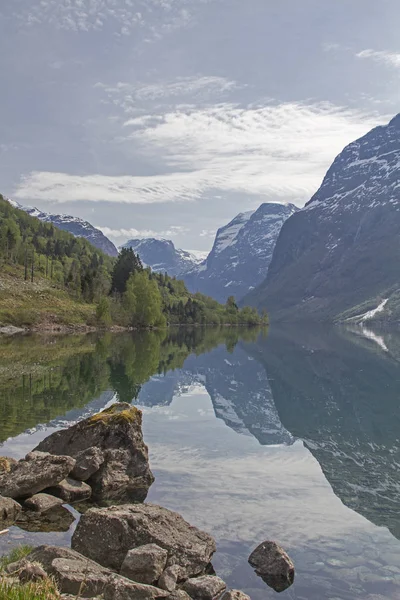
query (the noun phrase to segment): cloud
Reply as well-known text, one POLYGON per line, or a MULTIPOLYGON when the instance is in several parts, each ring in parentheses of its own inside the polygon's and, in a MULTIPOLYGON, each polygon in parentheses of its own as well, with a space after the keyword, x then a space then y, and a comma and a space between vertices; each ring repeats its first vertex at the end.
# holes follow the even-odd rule
POLYGON ((400 67, 400 53, 393 52, 389 51, 377 51, 370 49, 366 49, 356 54, 356 57, 362 59, 370 59, 376 62, 383 64, 388 67, 399 69, 400 67))
MULTIPOLYGON (((215 0, 46 0, 20 0, 17 5, 7 9, 11 11, 13 17, 17 18, 22 26, 34 27, 43 24, 47 24, 57 29, 79 32, 101 31, 106 28, 121 36, 128 36, 135 30, 141 29, 151 38, 158 38, 163 34, 188 25, 192 20, 196 4, 204 4, 215 0), (158 14, 158 20, 154 20, 154 13, 158 14)), ((0 8, 0 15, 4 13, 7 8, 0 8)))
POLYGON ((163 231, 148 230, 150 229, 140 230, 134 228, 124 229, 126 228, 114 229, 107 227, 97 226, 97 228, 103 232, 106 236, 117 240, 126 239, 156 238, 159 239, 166 238, 170 238, 187 233, 191 230, 182 226, 176 226, 174 225, 163 231))
POLYGON ((150 114, 128 121, 122 129, 120 143, 134 149, 152 165, 156 173, 152 176, 109 176, 94 174, 80 176, 66 173, 33 172, 22 179, 14 194, 17 199, 50 201, 59 203, 84 200, 95 202, 102 201, 135 204, 145 204, 194 201, 206 195, 228 194, 232 192, 261 196, 265 200, 291 200, 301 204, 314 193, 335 156, 349 143, 363 135, 373 127, 388 119, 327 103, 309 104, 292 103, 242 106, 221 103, 209 107, 185 106, 157 115, 150 114))
POLYGON ((119 82, 114 85, 107 85, 100 82, 94 86, 100 89, 103 89, 112 103, 120 106, 126 109, 131 104, 136 107, 138 101, 148 101, 167 100, 173 98, 179 97, 180 101, 184 98, 190 97, 199 100, 222 95, 226 93, 231 92, 240 87, 238 83, 230 80, 224 77, 214 76, 199 76, 181 77, 172 81, 157 82, 150 84, 146 84, 142 82, 134 84, 123 82, 119 82))

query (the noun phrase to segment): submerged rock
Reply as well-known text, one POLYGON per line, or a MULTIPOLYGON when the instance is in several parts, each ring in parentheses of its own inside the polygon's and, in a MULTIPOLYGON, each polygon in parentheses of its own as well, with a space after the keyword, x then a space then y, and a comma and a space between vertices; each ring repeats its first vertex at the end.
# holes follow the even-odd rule
POLYGON ((249 557, 249 563, 255 570, 256 574, 262 578, 264 582, 276 591, 281 592, 287 589, 294 583, 295 569, 293 563, 285 551, 275 542, 267 541, 258 546, 249 557))
POLYGON ((148 544, 156 544, 168 551, 168 557, 167 566, 180 565, 182 572, 182 579, 202 574, 210 562, 212 556, 216 549, 215 541, 210 535, 190 525, 179 514, 159 506, 148 504, 114 506, 101 509, 91 509, 82 516, 72 538, 72 546, 75 550, 107 567, 119 571, 129 550, 148 544))
POLYGON ((182 589, 194 600, 215 600, 219 598, 226 589, 226 585, 224 581, 217 576, 205 575, 205 576, 189 579, 183 584, 182 589))
POLYGON ((0 496, 0 525, 3 527, 11 524, 16 521, 22 509, 21 505, 17 502, 11 498, 4 497, 0 496))
POLYGON ((71 504, 78 502, 84 501, 90 498, 92 494, 92 491, 89 485, 83 482, 74 480, 68 477, 67 479, 63 480, 56 485, 49 488, 46 491, 50 494, 60 499, 66 503, 71 504))
POLYGON ((168 552, 162 548, 155 544, 150 544, 129 550, 123 562, 120 572, 121 575, 134 581, 139 583, 150 584, 156 584, 163 572, 167 562, 168 552))
POLYGON ((26 458, 11 465, 11 469, 0 474, 0 494, 7 497, 14 498, 19 498, 33 495, 44 490, 44 489, 57 484, 68 475, 75 465, 75 460, 69 456, 61 455, 55 456, 47 453, 39 452, 31 452, 26 458))
POLYGON ((68 532, 75 518, 67 508, 59 505, 42 513, 31 510, 24 510, 18 517, 16 523, 19 528, 28 532, 68 532))
MULTIPOLYGON (((112 499, 118 501, 134 501, 143 502, 154 479, 149 466, 148 455, 148 449, 143 440, 142 429, 142 413, 137 408, 125 403, 117 403, 102 412, 83 421, 65 430, 58 431, 49 436, 38 445, 37 450, 48 452, 52 454, 65 454, 78 459, 81 466, 87 464, 89 449, 94 457, 93 448, 97 448, 100 452, 103 460, 97 471, 91 474, 86 481, 91 486, 94 500, 112 499)), ((100 454, 96 454, 100 461, 100 454)), ((92 462, 91 468, 96 462, 92 462)))
POLYGON ((52 509, 63 504, 63 500, 52 495, 45 493, 38 493, 27 499, 24 504, 25 507, 31 510, 42 513, 52 509))

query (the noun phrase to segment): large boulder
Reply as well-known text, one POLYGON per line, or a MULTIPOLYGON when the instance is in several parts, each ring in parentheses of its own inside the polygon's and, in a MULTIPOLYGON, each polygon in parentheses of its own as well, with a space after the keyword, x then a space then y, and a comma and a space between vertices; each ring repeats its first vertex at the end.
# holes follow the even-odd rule
POLYGON ((120 572, 121 575, 134 581, 139 583, 150 584, 156 584, 163 572, 167 562, 168 556, 168 551, 155 544, 149 544, 129 550, 123 562, 120 572))
POLYGON ((97 448, 101 454, 97 454, 98 460, 104 459, 97 470, 86 480, 93 492, 92 499, 97 500, 136 501, 143 502, 154 479, 149 466, 148 455, 148 449, 143 440, 142 427, 142 414, 140 410, 126 403, 117 403, 100 413, 78 423, 70 428, 53 433, 38 445, 37 450, 48 452, 52 454, 66 454, 78 459, 81 465, 86 464, 83 458, 89 449, 97 448))
POLYGON ((15 522, 22 509, 21 505, 17 502, 11 498, 0 496, 0 525, 3 527, 7 526, 15 522))
POLYGON ((192 526, 184 520, 182 516, 165 508, 151 504, 113 506, 101 509, 92 508, 82 516, 72 538, 72 547, 79 552, 97 562, 119 572, 123 562, 129 550, 148 544, 156 544, 168 551, 167 566, 177 565, 181 567, 182 579, 203 574, 210 561, 212 556, 216 549, 215 541, 210 535, 192 526))
POLYGON ((158 581, 158 587, 172 593, 176 590, 177 583, 181 576, 181 568, 177 565, 173 565, 166 568, 161 575, 158 581))
POLYGON ((216 600, 223 594, 226 589, 226 585, 224 581, 217 576, 205 575, 205 576, 189 579, 183 584, 182 589, 194 600, 216 600))
POLYGON ((84 501, 90 498, 92 494, 92 490, 88 484, 84 482, 74 480, 70 478, 66 478, 57 484, 57 485, 47 489, 46 491, 50 494, 60 499, 66 503, 71 504, 84 501))
POLYGON ((7 497, 14 498, 20 498, 33 495, 44 490, 44 489, 57 484, 67 476, 75 466, 75 460, 69 456, 61 455, 53 455, 42 452, 32 452, 23 459, 11 465, 11 469, 0 474, 0 494, 7 497))
POLYGON ((258 546, 249 557, 249 563, 255 570, 256 574, 262 578, 265 583, 278 592, 284 591, 294 583, 295 568, 293 563, 285 551, 277 544, 271 541, 266 541, 258 546))

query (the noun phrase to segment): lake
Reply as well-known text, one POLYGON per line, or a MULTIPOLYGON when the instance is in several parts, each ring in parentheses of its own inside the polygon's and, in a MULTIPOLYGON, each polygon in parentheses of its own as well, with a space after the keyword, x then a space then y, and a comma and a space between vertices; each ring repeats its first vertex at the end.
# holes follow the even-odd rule
MULTIPOLYGON (((180 512, 189 522, 213 534, 219 548, 212 562, 218 574, 232 587, 245 590, 253 600, 276 598, 277 594, 263 583, 246 563, 250 552, 267 538, 280 542, 297 566, 295 584, 280 597, 301 600, 400 600, 400 335, 395 333, 375 332, 365 328, 272 328, 268 331, 199 329, 135 334, 4 338, 0 340, 0 430, 1 454, 21 458, 51 432, 97 412, 116 400, 131 402, 143 409, 144 435, 156 479, 147 499, 180 512)), ((20 543, 43 543, 68 544, 79 515, 75 510, 65 524, 49 524, 46 531, 24 531, 14 526, 0 541, 1 553, 20 543)))

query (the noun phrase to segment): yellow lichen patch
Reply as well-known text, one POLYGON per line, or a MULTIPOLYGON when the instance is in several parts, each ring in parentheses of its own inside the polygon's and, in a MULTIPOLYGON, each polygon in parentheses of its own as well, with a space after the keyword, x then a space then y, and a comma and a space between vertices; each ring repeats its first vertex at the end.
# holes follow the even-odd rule
POLYGON ((142 422, 141 421, 142 412, 134 406, 123 410, 118 410, 118 404, 115 404, 108 409, 107 409, 91 417, 88 421, 88 425, 94 425, 101 422, 107 425, 122 423, 133 423, 138 421, 142 422))
POLYGON ((3 472, 9 473, 11 470, 11 464, 12 464, 9 458, 1 456, 0 457, 0 473, 5 473, 3 472))

